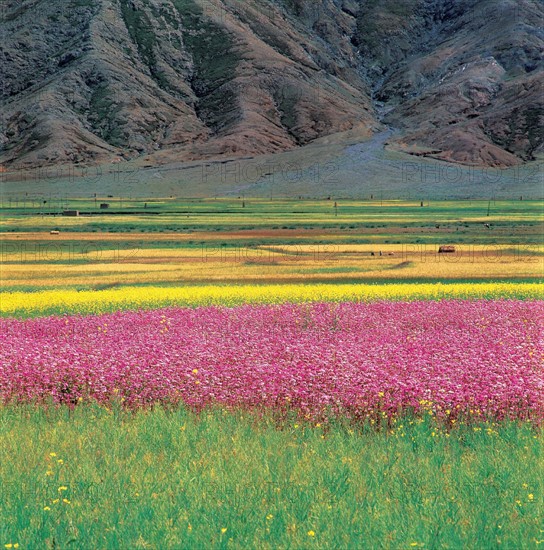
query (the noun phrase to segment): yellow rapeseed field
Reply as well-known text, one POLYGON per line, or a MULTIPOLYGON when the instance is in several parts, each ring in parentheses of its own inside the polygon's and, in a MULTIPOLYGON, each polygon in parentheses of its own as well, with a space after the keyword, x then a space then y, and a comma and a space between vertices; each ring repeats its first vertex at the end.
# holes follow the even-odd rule
POLYGON ((4 316, 34 316, 69 313, 91 314, 128 309, 146 309, 173 306, 184 306, 191 307, 209 305, 233 306, 248 303, 316 302, 321 301, 337 302, 346 301, 473 299, 543 299, 544 284, 535 283, 511 283, 494 282, 490 283, 455 283, 451 284, 429 283, 406 283, 379 285, 354 284, 262 285, 219 286, 215 285, 174 287, 147 286, 143 287, 127 287, 94 291, 60 290, 48 290, 36 292, 10 292, 0 293, 0 313, 4 316))
POLYGON ((542 277, 544 273, 544 247, 540 245, 517 247, 510 245, 470 245, 458 246, 455 255, 439 254, 435 245, 361 244, 306 244, 290 245, 262 245, 257 247, 217 246, 189 248, 134 248, 107 250, 83 247, 84 253, 72 254, 66 245, 66 250, 52 248, 48 253, 6 253, 3 257, 0 286, 7 290, 30 290, 24 287, 61 288, 94 289, 97 285, 190 284, 246 284, 358 282, 364 279, 395 280, 455 279, 459 280, 487 278, 493 280, 511 278, 517 279, 542 277))

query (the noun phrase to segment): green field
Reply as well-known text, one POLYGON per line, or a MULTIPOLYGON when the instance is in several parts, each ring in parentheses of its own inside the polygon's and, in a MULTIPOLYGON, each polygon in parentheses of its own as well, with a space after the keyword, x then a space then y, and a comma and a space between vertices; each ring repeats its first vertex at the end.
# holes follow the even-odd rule
POLYGON ((2 203, 0 223, 2 273, 0 277, 0 288, 4 291, 36 291, 49 289, 99 290, 117 287, 151 286, 269 284, 365 284, 410 282, 541 281, 544 276, 543 201, 427 201, 421 202, 369 200, 349 201, 320 200, 208 199, 153 198, 132 200, 109 197, 48 199, 46 205, 28 197, 2 203), (439 246, 456 245, 456 253, 451 256, 437 254, 439 246), (80 211, 79 217, 62 216, 66 208, 80 211), (110 208, 101 210, 100 204, 107 200, 110 208))
MULTIPOLYGON (((436 201, 402 201, 367 200, 363 201, 343 200, 302 200, 226 199, 195 199, 191 200, 172 198, 154 199, 102 198, 93 199, 69 198, 48 198, 45 205, 41 200, 20 196, 9 201, 4 199, 0 207, 0 232, 38 232, 52 230, 74 233, 86 232, 105 233, 144 233, 256 231, 305 230, 332 232, 334 236, 323 236, 318 240, 326 242, 366 243, 378 240, 391 243, 433 242, 445 235, 453 234, 457 242, 506 242, 541 243, 543 231, 543 201, 496 201, 492 200, 436 201), (63 210, 79 210, 81 215, 77 218, 62 216, 63 210), (105 201, 110 207, 102 211, 99 205, 105 201)), ((312 236, 292 234, 294 238, 312 242, 312 236)), ((275 242, 273 233, 265 241, 275 242)))
POLYGON ((115 404, 110 411, 91 406, 43 410, 30 407, 11 407, 0 410, 0 454, 2 466, 0 541, 26 548, 395 548, 533 548, 544 541, 544 452, 542 436, 524 424, 460 426, 448 433, 428 420, 420 424, 407 418, 389 430, 338 423, 324 426, 239 412, 215 410, 197 415, 183 410, 124 413, 115 404))

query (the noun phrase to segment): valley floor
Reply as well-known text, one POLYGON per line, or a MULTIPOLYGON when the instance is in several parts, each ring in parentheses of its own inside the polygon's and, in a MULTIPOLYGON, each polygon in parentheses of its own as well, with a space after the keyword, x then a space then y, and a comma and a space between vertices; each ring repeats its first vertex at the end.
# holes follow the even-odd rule
POLYGON ((385 201, 182 199, 113 200, 109 198, 61 200, 46 207, 30 200, 2 204, 0 294, 0 543, 9 548, 533 548, 544 543, 543 361, 544 355, 542 201, 385 201), (111 202, 109 213, 96 211, 96 202, 111 202), (63 209, 80 210, 79 217, 60 216, 63 209), (446 244, 453 252, 438 252, 446 244))

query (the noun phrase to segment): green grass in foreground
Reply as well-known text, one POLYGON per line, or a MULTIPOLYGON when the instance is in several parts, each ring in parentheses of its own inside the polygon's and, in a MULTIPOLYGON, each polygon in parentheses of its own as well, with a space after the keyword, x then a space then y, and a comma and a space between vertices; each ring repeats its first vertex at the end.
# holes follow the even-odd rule
POLYGON ((243 413, 214 410, 196 415, 185 410, 142 412, 133 415, 84 404, 71 413, 65 408, 6 407, 0 410, 0 544, 19 544, 19 548, 497 548, 532 548, 544 543, 544 437, 526 425, 507 423, 500 425, 460 426, 448 435, 434 427, 431 420, 418 424, 405 420, 393 435, 337 424, 327 428, 290 422, 280 427, 271 420, 243 413))

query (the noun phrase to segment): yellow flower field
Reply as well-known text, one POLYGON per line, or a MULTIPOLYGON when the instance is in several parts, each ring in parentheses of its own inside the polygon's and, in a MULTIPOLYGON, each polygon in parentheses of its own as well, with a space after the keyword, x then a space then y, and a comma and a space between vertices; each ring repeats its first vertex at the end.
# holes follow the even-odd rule
POLYGON ((458 245, 454 255, 438 254, 436 245, 416 244, 306 244, 262 245, 253 247, 212 245, 199 247, 157 248, 138 247, 138 243, 112 249, 101 248, 99 241, 93 247, 79 243, 75 250, 66 242, 42 249, 29 245, 26 249, 12 245, 14 252, 4 252, 0 287, 6 290, 28 290, 27 285, 41 289, 69 287, 93 289, 96 285, 178 284, 182 283, 201 284, 215 283, 219 284, 331 283, 358 282, 363 279, 395 280, 456 279, 472 279, 539 278, 544 272, 544 247, 540 245, 515 246, 506 244, 494 245, 458 245))
POLYGON ((472 299, 543 299, 544 284, 536 283, 455 283, 451 284, 421 283, 406 283, 379 285, 354 284, 262 285, 161 287, 154 286, 138 287, 130 286, 121 288, 93 291, 61 290, 48 290, 37 292, 0 292, 0 313, 4 316, 20 316, 24 317, 68 313, 91 314, 128 309, 147 309, 174 306, 188 306, 218 305, 233 306, 246 303, 268 303, 329 301, 333 302, 350 301, 472 299))

